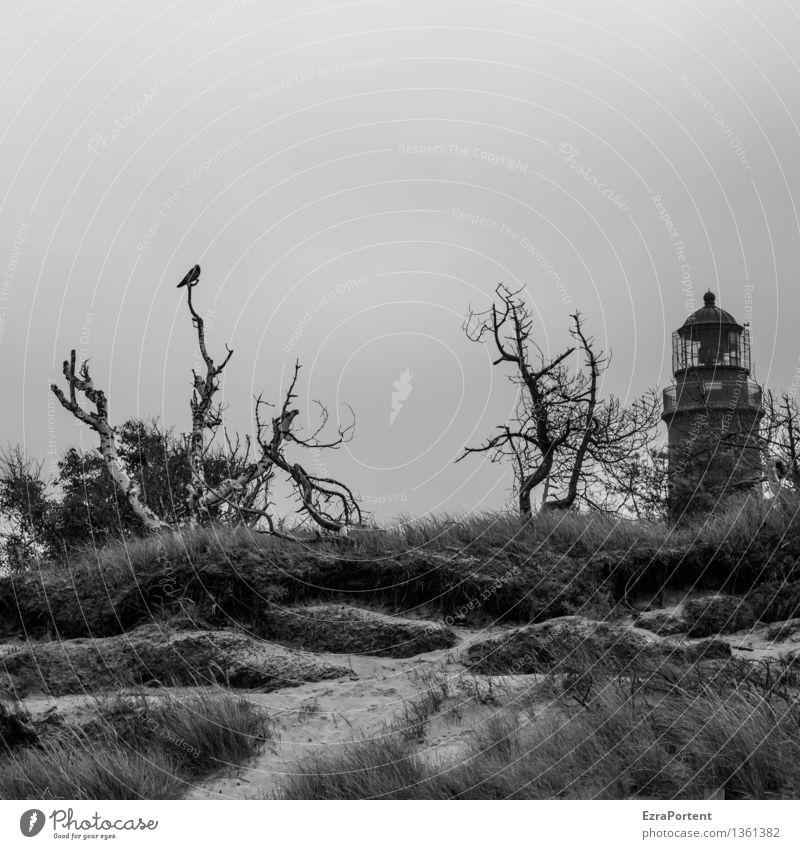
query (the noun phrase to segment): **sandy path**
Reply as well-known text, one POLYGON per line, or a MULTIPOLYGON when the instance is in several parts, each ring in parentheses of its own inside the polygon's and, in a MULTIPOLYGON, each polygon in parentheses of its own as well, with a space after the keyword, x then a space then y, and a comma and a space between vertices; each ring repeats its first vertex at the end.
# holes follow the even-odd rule
MULTIPOLYGON (((245 697, 264 708, 275 721, 274 739, 260 756, 247 766, 234 767, 191 791, 186 798, 240 798, 251 795, 270 796, 284 777, 291 772, 293 763, 314 749, 341 745, 359 737, 368 737, 386 733, 386 729, 402 711, 403 703, 425 691, 427 675, 440 675, 457 693, 464 666, 457 660, 467 643, 453 649, 430 652, 411 659, 374 658, 320 654, 320 658, 351 667, 354 673, 349 677, 304 685, 264 694, 252 693, 245 697)), ((463 736, 463 732, 451 727, 450 736, 463 736)), ((455 696, 454 701, 467 701, 466 696, 455 696)), ((446 730, 439 732, 442 737, 449 736, 446 730)), ((428 739, 429 744, 436 745, 437 741, 428 739)))
POLYGON ((470 738, 499 708, 532 688, 544 676, 538 675, 495 676, 490 683, 485 677, 466 674, 460 657, 472 642, 499 635, 505 628, 492 628, 478 632, 463 628, 454 628, 461 640, 456 647, 422 654, 409 660, 321 654, 320 658, 339 665, 351 665, 352 677, 320 682, 263 694, 247 694, 247 698, 266 709, 276 723, 275 738, 257 758, 247 765, 232 766, 187 793, 187 799, 273 798, 284 778, 292 773, 294 763, 314 750, 347 744, 355 739, 387 734, 391 726, 403 727, 403 704, 428 692, 429 687, 447 689, 447 696, 418 739, 414 740, 419 754, 438 764, 449 762, 464 749, 470 738))

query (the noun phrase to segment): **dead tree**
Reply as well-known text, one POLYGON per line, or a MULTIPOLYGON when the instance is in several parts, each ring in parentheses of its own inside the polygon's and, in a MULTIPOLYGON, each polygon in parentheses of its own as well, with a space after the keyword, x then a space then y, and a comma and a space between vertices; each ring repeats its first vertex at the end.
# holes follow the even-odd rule
POLYGON ((271 437, 258 411, 266 404, 260 397, 256 402, 256 433, 262 456, 287 475, 293 484, 300 506, 300 512, 304 512, 319 528, 345 535, 349 526, 362 524, 361 510, 351 490, 343 483, 333 478, 310 473, 298 462, 291 463, 286 458, 284 451, 286 445, 291 443, 315 453, 325 450, 336 450, 351 439, 355 428, 355 417, 350 407, 351 420, 349 424, 337 427, 335 436, 328 438, 323 437, 329 418, 328 409, 319 401, 315 401, 320 413, 320 421, 312 433, 306 436, 292 429, 292 424, 299 411, 290 408, 296 396, 295 391, 301 365, 296 361, 292 378, 278 416, 271 420, 271 437))
POLYGON ((157 532, 168 526, 142 501, 139 486, 127 473, 119 457, 115 429, 110 423, 108 417, 108 403, 105 393, 95 387, 89 372, 88 362, 84 361, 76 373, 76 353, 73 348, 69 360, 63 362, 63 373, 69 388, 69 398, 55 383, 51 385, 51 390, 65 409, 87 425, 98 434, 100 443, 99 449, 109 473, 117 490, 127 501, 134 513, 148 531, 157 532), (82 393, 89 402, 95 406, 93 411, 83 409, 77 398, 77 392, 82 393))
POLYGON ((468 338, 476 342, 484 342, 487 336, 491 338, 499 356, 493 361, 493 365, 509 363, 514 369, 509 379, 521 388, 515 415, 510 423, 500 426, 499 433, 478 447, 467 447, 458 461, 473 453, 488 453, 492 462, 503 462, 512 458, 515 464, 518 503, 521 516, 527 519, 532 513, 532 494, 537 487, 550 477, 557 454, 567 443, 573 425, 556 402, 560 387, 565 383, 564 361, 575 351, 574 346, 548 360, 537 347, 538 360, 535 366, 530 362, 528 346, 532 327, 531 316, 518 294, 501 285, 495 290, 500 303, 493 303, 488 313, 470 312, 465 329, 468 338))
MULTIPOLYGON (((234 353, 226 344, 226 356, 218 365, 208 352, 204 321, 193 306, 192 291, 200 278, 200 266, 195 265, 177 287, 187 289, 187 303, 205 368, 204 375, 192 370, 191 432, 184 437, 190 472, 185 501, 189 521, 206 520, 218 515, 236 519, 260 530, 259 523, 266 522, 267 532, 283 536, 271 511, 270 488, 277 473, 281 472, 291 484, 299 503, 299 510, 319 529, 345 536, 348 527, 363 522, 357 501, 348 487, 335 479, 308 471, 302 464, 287 458, 287 448, 294 447, 315 452, 339 448, 352 437, 356 420, 338 428, 332 438, 322 437, 330 418, 327 410, 319 401, 320 422, 312 434, 304 436, 294 423, 299 411, 293 408, 300 367, 297 362, 279 413, 269 424, 264 420, 264 410, 271 406, 260 395, 255 404, 256 437, 230 437, 223 425, 223 406, 215 402, 220 376, 234 353), (228 476, 219 481, 219 449, 211 448, 221 428, 227 445, 228 476), (206 472, 209 462, 214 470, 211 483, 206 472)), ((142 499, 140 488, 127 472, 120 457, 115 430, 108 421, 108 406, 105 394, 94 387, 86 361, 76 373, 75 350, 62 368, 69 387, 69 398, 54 383, 51 387, 62 406, 98 433, 101 453, 113 481, 145 528, 154 532, 168 527, 142 499), (81 392, 96 408, 89 412, 78 403, 76 392, 81 392)))
POLYGON ((300 411, 292 408, 297 395, 295 391, 301 366, 296 362, 290 383, 276 417, 265 416, 264 411, 272 405, 259 396, 255 402, 255 439, 259 453, 258 460, 247 467, 238 475, 222 482, 218 487, 209 489, 205 500, 208 505, 223 502, 246 517, 265 520, 267 532, 281 536, 287 536, 279 531, 267 497, 265 506, 257 507, 240 498, 239 494, 255 482, 273 478, 277 471, 281 471, 294 488, 299 504, 298 512, 305 514, 317 528, 344 536, 349 526, 362 524, 362 514, 352 491, 344 484, 336 479, 311 473, 302 465, 287 458, 286 449, 292 445, 315 452, 337 449, 350 440, 354 431, 355 421, 354 415, 348 425, 338 427, 333 438, 322 438, 329 420, 329 412, 321 402, 316 402, 320 412, 320 422, 310 435, 304 436, 292 426, 300 411))
POLYGON ((470 312, 465 330, 472 341, 492 344, 498 355, 492 365, 508 364, 513 368, 508 379, 520 389, 513 419, 498 428, 498 433, 479 446, 466 448, 458 460, 474 453, 486 453, 492 462, 512 462, 515 474, 515 488, 521 517, 526 520, 532 516, 532 495, 542 483, 547 491, 541 501, 542 510, 566 510, 580 503, 597 507, 606 499, 602 489, 608 483, 604 473, 616 461, 646 447, 658 422, 660 408, 656 394, 651 391, 626 408, 616 398, 600 399, 599 384, 610 358, 595 348, 594 340, 586 334, 580 313, 573 313, 570 331, 574 343, 554 357, 547 357, 532 337, 533 319, 519 292, 501 285, 496 288, 497 299, 486 312, 470 312), (565 362, 575 353, 582 362, 575 373, 569 370, 565 362))
POLYGON ((218 366, 208 352, 204 322, 193 306, 192 292, 200 277, 200 267, 195 265, 178 286, 186 288, 188 305, 206 371, 203 376, 193 370, 193 389, 191 401, 192 430, 187 440, 192 479, 187 496, 187 506, 191 516, 207 519, 213 510, 223 505, 241 516, 242 521, 254 527, 263 519, 270 533, 278 533, 270 507, 269 488, 277 470, 282 471, 294 485, 303 512, 321 529, 343 534, 349 525, 362 522, 360 510, 350 490, 341 482, 309 473, 298 463, 287 460, 284 449, 291 444, 316 451, 339 448, 353 435, 354 423, 339 429, 333 439, 324 442, 320 436, 329 419, 327 409, 318 401, 322 421, 310 436, 304 438, 292 428, 299 411, 292 408, 300 367, 297 363, 279 415, 272 419, 271 428, 263 421, 263 409, 270 405, 259 395, 255 405, 256 431, 255 446, 248 436, 242 446, 237 436, 235 444, 225 435, 232 457, 243 451, 245 461, 236 463, 240 471, 215 486, 209 485, 203 472, 204 457, 222 424, 223 407, 213 401, 219 388, 219 378, 234 352, 227 346, 224 358, 218 366), (251 447, 255 448, 256 459, 247 463, 251 447))
POLYGON ((201 375, 192 369, 193 387, 190 403, 192 427, 187 446, 192 479, 187 488, 186 503, 190 516, 206 516, 210 505, 208 501, 209 488, 205 480, 204 463, 207 447, 213 440, 218 428, 222 425, 223 406, 213 402, 219 387, 219 378, 234 352, 226 344, 226 355, 218 366, 209 354, 206 343, 204 319, 195 310, 192 299, 192 293, 200 278, 200 266, 196 264, 177 287, 186 287, 188 307, 197 336, 200 353, 205 365, 205 374, 201 375))

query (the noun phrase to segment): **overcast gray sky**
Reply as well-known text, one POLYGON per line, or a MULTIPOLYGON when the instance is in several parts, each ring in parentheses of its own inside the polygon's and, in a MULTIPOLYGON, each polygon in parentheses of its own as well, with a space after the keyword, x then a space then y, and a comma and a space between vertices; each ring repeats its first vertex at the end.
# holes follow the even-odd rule
POLYGON ((800 15, 789 3, 695 2, 361 0, 347 3, 250 0, 176 2, 77 0, 71 3, 7 2, 0 26, 0 86, 5 118, 0 129, 0 340, 3 441, 20 442, 39 457, 94 438, 52 402, 48 390, 71 346, 91 358, 95 381, 110 393, 113 420, 153 414, 180 430, 188 427, 189 372, 196 358, 189 321, 175 285, 196 261, 204 267, 196 304, 207 317, 211 350, 236 349, 223 381, 230 425, 248 429, 255 392, 278 398, 295 356, 303 362, 302 398, 353 405, 359 424, 349 449, 324 459, 330 471, 351 484, 381 520, 399 513, 496 508, 509 499, 509 474, 474 457, 454 467, 454 456, 505 419, 514 393, 483 348, 465 340, 461 323, 469 305, 486 306, 497 282, 526 287, 542 347, 554 352, 566 345, 569 313, 580 308, 599 344, 614 352, 603 390, 627 397, 670 381, 669 336, 711 286, 723 307, 752 324, 757 379, 776 387, 790 387, 798 365, 800 234, 795 196, 800 165, 800 15), (405 399, 391 416, 396 380, 405 399))

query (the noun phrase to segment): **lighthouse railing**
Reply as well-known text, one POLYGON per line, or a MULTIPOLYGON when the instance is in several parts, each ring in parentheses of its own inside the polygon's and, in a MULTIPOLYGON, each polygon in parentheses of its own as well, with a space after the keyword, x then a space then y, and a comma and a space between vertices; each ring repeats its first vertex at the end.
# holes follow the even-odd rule
POLYGON ((675 331, 672 335, 672 358, 673 374, 694 368, 704 368, 718 366, 736 368, 749 372, 751 368, 751 339, 749 327, 734 329, 729 325, 700 325, 675 331))

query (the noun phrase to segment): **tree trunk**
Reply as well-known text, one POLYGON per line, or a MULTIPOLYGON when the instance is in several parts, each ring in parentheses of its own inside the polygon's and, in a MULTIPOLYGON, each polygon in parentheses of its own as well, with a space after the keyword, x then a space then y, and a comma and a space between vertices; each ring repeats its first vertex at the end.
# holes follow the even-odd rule
POLYGON ((120 463, 117 451, 115 438, 110 426, 106 425, 99 430, 100 440, 100 450, 107 468, 116 487, 125 498, 133 511, 148 531, 155 533, 170 526, 160 520, 152 510, 141 501, 139 488, 135 481, 130 478, 120 463))
POLYGON ((541 483, 548 478, 552 469, 553 457, 552 445, 550 449, 544 456, 542 462, 533 474, 520 483, 518 500, 520 515, 523 522, 529 522, 532 516, 531 496, 536 487, 541 483))

